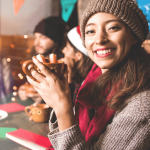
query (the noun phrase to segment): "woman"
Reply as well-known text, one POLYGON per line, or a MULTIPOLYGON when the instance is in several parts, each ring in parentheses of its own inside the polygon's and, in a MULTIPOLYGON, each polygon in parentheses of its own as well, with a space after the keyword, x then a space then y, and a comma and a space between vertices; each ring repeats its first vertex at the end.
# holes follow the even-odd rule
POLYGON ((68 68, 68 81, 70 88, 71 93, 71 97, 73 101, 73 106, 75 101, 77 93, 81 84, 86 77, 89 72, 91 69, 93 65, 93 61, 89 58, 85 48, 82 44, 80 29, 80 26, 77 26, 70 30, 67 35, 66 45, 62 51, 63 54, 64 52, 64 58, 60 59, 63 61, 67 64, 68 68))
POLYGON ((32 73, 41 83, 36 83, 28 77, 28 81, 32 84, 41 95, 47 104, 52 107, 56 114, 57 122, 52 114, 50 120, 50 132, 48 136, 55 150, 56 149, 65 149, 69 150, 76 149, 95 149, 108 150, 112 149, 117 150, 123 149, 138 150, 146 150, 150 149, 150 85, 150 56, 141 46, 142 42, 146 39, 148 32, 148 24, 146 18, 136 4, 131 0, 91 0, 84 12, 81 23, 81 32, 83 43, 87 50, 89 56, 95 63, 93 67, 79 90, 75 106, 76 108, 75 117, 73 113, 69 89, 67 82, 67 72, 61 82, 60 80, 59 80, 39 62, 34 57, 33 60, 47 77, 44 78, 33 70, 32 73))

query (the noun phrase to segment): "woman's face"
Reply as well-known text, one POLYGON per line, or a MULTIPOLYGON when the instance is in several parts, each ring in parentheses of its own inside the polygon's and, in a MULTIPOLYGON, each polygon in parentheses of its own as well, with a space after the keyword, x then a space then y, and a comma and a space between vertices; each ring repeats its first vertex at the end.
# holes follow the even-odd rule
POLYGON ((101 13, 94 14, 88 21, 85 28, 85 43, 87 50, 88 53, 91 59, 102 69, 102 73, 106 72, 109 69, 113 67, 119 63, 126 57, 130 50, 132 45, 136 45, 137 41, 132 35, 130 30, 124 22, 120 19, 113 15, 108 13, 100 12, 101 13))
POLYGON ((65 57, 69 57, 70 58, 75 59, 75 53, 74 48, 70 45, 68 41, 67 40, 66 45, 62 51, 62 53, 63 53, 65 57))

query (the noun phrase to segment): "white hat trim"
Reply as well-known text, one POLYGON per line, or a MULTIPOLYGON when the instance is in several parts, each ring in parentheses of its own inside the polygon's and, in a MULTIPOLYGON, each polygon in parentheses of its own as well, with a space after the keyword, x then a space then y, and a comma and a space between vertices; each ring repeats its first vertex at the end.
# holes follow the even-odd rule
POLYGON ((81 38, 78 32, 77 31, 77 27, 75 27, 69 31, 67 35, 68 38, 73 45, 81 52, 87 56, 88 56, 86 49, 83 45, 82 42, 81 38))

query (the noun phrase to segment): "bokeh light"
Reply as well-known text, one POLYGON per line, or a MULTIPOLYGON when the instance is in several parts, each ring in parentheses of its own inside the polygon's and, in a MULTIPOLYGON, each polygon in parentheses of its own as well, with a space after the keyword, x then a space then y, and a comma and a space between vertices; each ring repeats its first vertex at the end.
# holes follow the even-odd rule
POLYGON ((26 52, 29 53, 30 53, 30 49, 27 49, 26 52))
POLYGON ((20 77, 21 81, 24 77, 22 76, 20 77))
POLYGON ((14 44, 10 44, 10 47, 13 48, 16 46, 14 44))
POLYGON ((23 75, 20 73, 17 75, 20 77, 23 75))
POLYGON ((11 58, 7 58, 7 62, 10 62, 11 60, 11 58))
POLYGON ((28 37, 28 35, 24 35, 24 38, 27 39, 28 37))
POLYGON ((17 96, 17 92, 13 92, 13 96, 17 96))
POLYGON ((17 86, 13 86, 13 90, 17 90, 17 86))
POLYGON ((11 101, 16 101, 16 99, 17 98, 13 97, 12 96, 11 101))

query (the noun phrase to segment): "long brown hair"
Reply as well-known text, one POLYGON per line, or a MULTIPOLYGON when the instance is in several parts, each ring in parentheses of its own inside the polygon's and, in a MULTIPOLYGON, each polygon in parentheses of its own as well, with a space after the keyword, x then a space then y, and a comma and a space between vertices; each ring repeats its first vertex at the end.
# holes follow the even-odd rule
POLYGON ((83 81, 84 80, 91 69, 94 63, 93 62, 89 57, 83 54, 83 55, 82 59, 76 62, 74 68, 76 69, 73 69, 74 78, 77 83, 82 83, 83 81))
POLYGON ((116 110, 120 109, 122 105, 126 100, 134 95, 143 91, 146 90, 150 89, 150 54, 148 54, 145 50, 145 49, 140 46, 136 45, 130 51, 128 55, 121 63, 114 67, 110 69, 106 72, 100 76, 99 76, 95 82, 92 87, 91 93, 95 101, 95 105, 100 105, 104 102, 108 103, 109 108, 116 110), (107 97, 107 101, 106 98, 106 96, 107 97), (108 96, 109 93, 109 98, 108 96))

